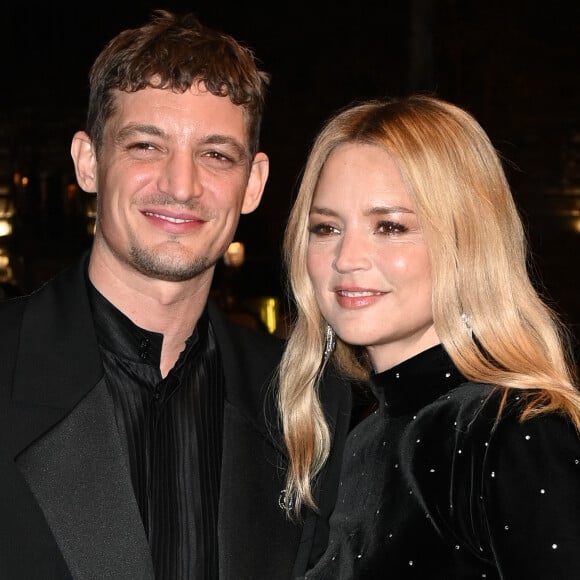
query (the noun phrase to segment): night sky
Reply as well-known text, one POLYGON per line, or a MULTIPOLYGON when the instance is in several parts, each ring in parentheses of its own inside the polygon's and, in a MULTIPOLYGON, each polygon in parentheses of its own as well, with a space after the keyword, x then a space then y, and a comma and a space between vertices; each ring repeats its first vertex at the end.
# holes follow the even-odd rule
POLYGON ((271 186, 286 196, 302 164, 315 131, 332 111, 359 97, 398 95, 415 90, 433 92, 471 110, 509 157, 520 153, 510 149, 523 126, 539 119, 541 123, 578 123, 580 105, 580 2, 555 1, 548 3, 519 0, 411 0, 364 2, 349 0, 341 2, 241 2, 150 1, 106 0, 91 4, 81 3, 1 0, 0 23, 0 105, 4 113, 19 113, 28 106, 27 113, 57 117, 61 111, 84 110, 87 94, 87 73, 91 63, 106 41, 123 28, 140 24, 156 7, 195 12, 204 22, 228 32, 252 47, 266 70, 273 74, 263 133, 263 146, 273 158, 271 186))

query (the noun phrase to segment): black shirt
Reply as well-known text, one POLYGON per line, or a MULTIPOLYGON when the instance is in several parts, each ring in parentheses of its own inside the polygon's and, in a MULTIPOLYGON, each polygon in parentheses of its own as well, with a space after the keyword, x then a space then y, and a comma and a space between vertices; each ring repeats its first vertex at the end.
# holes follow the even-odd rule
POLYGON ((119 434, 126 449, 135 494, 151 549, 157 580, 210 580, 218 577, 217 523, 222 442, 224 375, 214 333, 205 309, 172 370, 163 379, 159 370, 163 335, 140 328, 108 302, 92 285, 91 302, 108 388, 114 403, 119 434))

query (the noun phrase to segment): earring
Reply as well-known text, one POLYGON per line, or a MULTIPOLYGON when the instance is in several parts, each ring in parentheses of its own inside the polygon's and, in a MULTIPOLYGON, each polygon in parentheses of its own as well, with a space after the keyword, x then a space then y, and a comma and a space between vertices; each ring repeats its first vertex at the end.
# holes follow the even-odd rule
POLYGON ((280 493, 278 500, 278 504, 281 510, 285 512, 289 512, 293 510, 295 503, 294 498, 288 495, 287 489, 283 489, 280 493))
POLYGON ((327 324, 326 331, 325 345, 324 352, 324 359, 326 360, 334 350, 336 345, 336 336, 334 331, 331 326, 327 324))
POLYGON ((467 329, 467 331, 470 337, 473 337, 473 329, 471 323, 471 317, 465 313, 461 313, 461 318, 467 329))

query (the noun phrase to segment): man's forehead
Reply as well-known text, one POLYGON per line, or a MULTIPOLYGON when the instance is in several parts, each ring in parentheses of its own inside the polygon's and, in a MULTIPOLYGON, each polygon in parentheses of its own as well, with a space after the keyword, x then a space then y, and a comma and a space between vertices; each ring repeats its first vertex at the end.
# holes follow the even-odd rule
POLYGON ((155 126, 164 132, 175 134, 194 133, 198 135, 220 135, 232 137, 242 143, 247 143, 248 135, 248 121, 247 112, 243 106, 236 105, 226 96, 215 96, 204 88, 194 86, 183 92, 177 92, 171 89, 147 88, 132 92, 116 91, 114 112, 110 121, 119 128, 131 124, 155 126))

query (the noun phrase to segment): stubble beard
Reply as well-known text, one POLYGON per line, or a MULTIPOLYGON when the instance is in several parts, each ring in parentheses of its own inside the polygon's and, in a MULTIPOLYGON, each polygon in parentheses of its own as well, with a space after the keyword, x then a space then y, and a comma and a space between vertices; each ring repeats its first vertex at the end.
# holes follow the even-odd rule
POLYGON ((133 246, 130 253, 132 266, 143 275, 154 279, 173 282, 181 282, 193 279, 205 272, 215 264, 204 256, 196 258, 192 261, 184 261, 183 256, 171 256, 163 252, 154 252, 146 249, 133 246))

